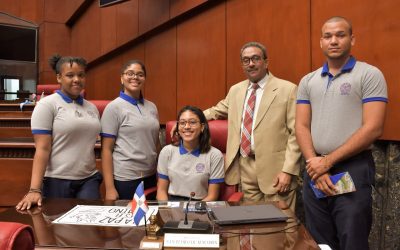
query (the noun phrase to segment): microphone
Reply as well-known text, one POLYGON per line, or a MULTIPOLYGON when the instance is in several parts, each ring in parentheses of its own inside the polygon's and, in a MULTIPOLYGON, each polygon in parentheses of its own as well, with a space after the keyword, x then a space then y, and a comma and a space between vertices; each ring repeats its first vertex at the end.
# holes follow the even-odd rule
POLYGON ((167 232, 174 233, 207 233, 207 231, 209 231, 210 226, 209 222, 203 221, 188 221, 189 203, 193 200, 191 199, 195 196, 195 192, 191 192, 190 195, 189 199, 186 205, 186 209, 184 213, 184 220, 182 221, 168 221, 164 224, 163 229, 164 233, 169 233, 167 232))
POLYGON ((195 196, 195 192, 191 192, 190 195, 189 199, 186 205, 185 217, 184 221, 184 225, 188 225, 188 221, 187 216, 188 218, 189 203, 190 203, 192 198, 195 196))

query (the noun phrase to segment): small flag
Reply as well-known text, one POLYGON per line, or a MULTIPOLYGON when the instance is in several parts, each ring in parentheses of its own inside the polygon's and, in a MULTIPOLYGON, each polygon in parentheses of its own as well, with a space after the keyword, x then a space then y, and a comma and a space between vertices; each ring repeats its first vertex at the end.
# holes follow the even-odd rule
POLYGON ((140 222, 143 217, 145 217, 146 213, 148 209, 146 198, 144 192, 144 185, 143 180, 138 186, 135 192, 132 202, 132 206, 131 211, 132 211, 135 225, 139 225, 140 222))

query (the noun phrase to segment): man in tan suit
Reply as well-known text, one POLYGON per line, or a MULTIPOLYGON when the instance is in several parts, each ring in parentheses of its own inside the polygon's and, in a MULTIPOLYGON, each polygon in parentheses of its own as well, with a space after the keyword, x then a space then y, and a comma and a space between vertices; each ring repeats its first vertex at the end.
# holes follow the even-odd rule
POLYGON ((300 160, 301 154, 295 136, 295 115, 297 86, 290 82, 274 77, 268 70, 268 61, 265 47, 261 44, 256 42, 251 42, 244 45, 241 50, 241 64, 248 79, 238 83, 231 87, 227 96, 215 106, 204 111, 207 119, 228 119, 228 136, 225 169, 225 182, 230 185, 239 184, 244 195, 244 200, 257 201, 272 201, 283 200, 294 212, 296 192, 297 178, 300 168, 300 160), (243 135, 246 125, 243 121, 247 119, 245 113, 249 110, 248 101, 251 97, 253 89, 255 94, 255 105, 253 104, 252 118, 248 131, 243 135), (248 140, 248 151, 246 154, 241 145, 246 139, 246 135, 248 140))

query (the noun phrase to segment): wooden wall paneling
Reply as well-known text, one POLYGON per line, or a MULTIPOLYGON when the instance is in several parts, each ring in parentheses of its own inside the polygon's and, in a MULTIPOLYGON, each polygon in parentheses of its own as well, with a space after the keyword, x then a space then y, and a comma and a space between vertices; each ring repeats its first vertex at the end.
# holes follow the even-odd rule
MULTIPOLYGON (((85 0, 62 0, 64 1, 56 0, 42 0, 40 1, 44 1, 44 20, 50 22, 65 23, 73 14, 77 9, 84 1, 85 0)), ((29 1, 31 0, 26 0, 29 1)))
POLYGON ((70 34, 70 29, 62 23, 56 23, 46 22, 40 27, 41 31, 40 33, 42 36, 39 43, 41 43, 40 48, 42 49, 41 54, 43 56, 40 61, 41 66, 40 68, 45 71, 50 71, 52 70, 48 62, 48 60, 51 56, 55 54, 59 54, 63 56, 67 56, 71 55, 70 42, 71 41, 70 34))
POLYGON ((10 14, 14 16, 20 17, 21 13, 20 12, 20 4, 21 0, 1 0, 0 3, 0 11, 5 13, 10 14))
POLYGON ((115 57, 88 70, 86 80, 86 85, 85 89, 87 94, 86 99, 91 100, 112 100, 116 98, 119 94, 120 88, 120 68, 122 64, 122 55, 115 57))
POLYGON ((11 15, 15 16, 34 23, 39 24, 42 22, 43 18, 43 1, 45 0, 1 0, 0 3, 0 12, 4 12, 11 15))
POLYGON ((297 84, 303 75, 309 72, 310 68, 310 48, 309 44, 310 40, 309 20, 310 8, 309 0, 297 0, 279 1, 267 0, 263 1, 255 0, 243 1, 237 0, 227 1, 227 78, 228 88, 232 85, 246 78, 242 70, 240 63, 240 49, 246 43, 252 41, 256 41, 260 42, 266 46, 269 60, 269 68, 274 75, 280 78, 291 81, 297 84))
POLYGON ((208 1, 206 0, 170 0, 170 17, 171 19, 184 13, 208 1))
POLYGON ((139 0, 139 34, 143 34, 152 29, 169 20, 169 1, 163 0, 139 0))
POLYGON ((30 185, 32 162, 34 161, 31 159, 11 159, 1 158, 0 161, 0 206, 15 206, 20 200, 26 194, 29 189, 30 185))
POLYGON ((50 70, 48 71, 43 71, 39 73, 39 79, 38 84, 57 84, 56 76, 54 71, 50 71, 50 70))
POLYGON ((162 124, 169 120, 175 119, 176 115, 176 102, 177 96, 176 89, 177 91, 176 81, 177 77, 176 62, 176 26, 167 30, 147 40, 145 44, 145 58, 147 74, 145 86, 145 98, 155 103, 158 109, 160 122, 162 124))
POLYGON ((43 8, 45 0, 20 0, 20 17, 26 20, 32 21, 33 22, 37 24, 40 24, 43 20, 44 12, 44 8, 43 8))
POLYGON ((115 4, 114 6, 110 6, 105 8, 100 8, 100 38, 99 36, 101 43, 101 55, 102 55, 112 50, 117 47, 116 36, 116 16, 117 12, 115 4))
POLYGON ((337 15, 343 16, 349 19, 353 25, 353 34, 355 35, 356 41, 352 51, 353 55, 360 61, 364 61, 377 67, 382 71, 386 79, 388 86, 389 101, 385 123, 384 133, 381 139, 392 140, 400 140, 400 125, 398 121, 400 120, 400 85, 397 83, 400 78, 400 72, 397 68, 398 61, 400 57, 400 50, 397 49, 400 42, 400 20, 398 17, 398 11, 400 7, 400 2, 395 0, 382 1, 366 0, 352 0, 350 3, 344 0, 336 1, 331 0, 327 1, 312 1, 311 13, 312 25, 312 65, 314 70, 323 64, 324 60, 319 44, 321 32, 321 27, 325 20, 332 16, 337 15))
POLYGON ((203 12, 182 23, 178 24, 177 31, 177 110, 188 104, 197 106, 203 109, 210 107, 226 96, 226 53, 225 49, 226 41, 225 32, 226 34, 225 17, 225 3, 223 2, 213 8, 203 12))
POLYGON ((138 25, 139 21, 138 18, 139 14, 138 5, 138 0, 131 0, 129 1, 123 2, 119 4, 115 5, 117 10, 116 29, 116 33, 117 45, 122 45, 135 38, 138 36, 138 25))
POLYGON ((89 62, 99 56, 101 52, 100 27, 100 9, 98 5, 98 1, 93 1, 89 8, 87 10, 74 24, 71 30, 71 53, 78 56, 81 56, 88 60, 89 62))

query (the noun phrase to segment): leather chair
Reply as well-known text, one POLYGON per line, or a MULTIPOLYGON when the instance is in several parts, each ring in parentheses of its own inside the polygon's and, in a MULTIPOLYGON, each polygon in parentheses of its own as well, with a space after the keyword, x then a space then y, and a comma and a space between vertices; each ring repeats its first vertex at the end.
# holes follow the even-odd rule
MULTIPOLYGON (((208 121, 211 137, 211 145, 218 149, 225 155, 226 151, 226 147, 228 132, 228 124, 227 120, 212 120, 208 121)), ((243 198, 243 193, 238 191, 238 185, 228 185, 223 183, 220 188, 219 200, 230 201, 239 201, 243 198)), ((168 121, 166 124, 166 144, 170 144, 171 142, 170 132, 172 128, 176 123, 176 121, 168 121)))
POLYGON ((97 108, 100 114, 100 118, 101 117, 103 112, 105 108, 111 101, 109 100, 89 100, 89 102, 93 103, 97 108))
MULTIPOLYGON (((58 84, 39 84, 38 86, 37 84, 37 89, 36 93, 37 97, 37 101, 40 100, 42 93, 46 96, 54 93, 55 91, 60 89, 60 85, 58 84)), ((85 96, 85 92, 84 88, 81 92, 81 94, 84 98, 85 96)))
POLYGON ((28 225, 12 222, 0 222, 0 250, 29 250, 35 248, 34 240, 34 236, 32 228, 28 225))

